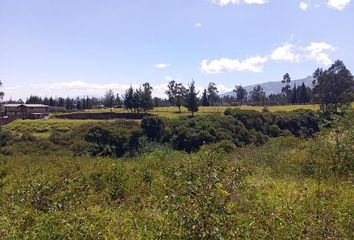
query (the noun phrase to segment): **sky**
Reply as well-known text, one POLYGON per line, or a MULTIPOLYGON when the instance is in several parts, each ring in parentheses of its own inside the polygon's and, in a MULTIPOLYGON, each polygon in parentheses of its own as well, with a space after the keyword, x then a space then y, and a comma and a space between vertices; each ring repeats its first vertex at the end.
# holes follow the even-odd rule
POLYGON ((327 68, 337 59, 341 59, 350 70, 354 71, 354 0, 128 0, 0 0, 0 76, 5 94, 5 99, 26 99, 29 95, 52 96, 102 96, 106 90, 111 89, 121 94, 132 84, 135 88, 147 81, 153 86, 155 96, 163 97, 168 81, 175 80, 186 85, 193 80, 201 91, 211 81, 218 86, 220 93, 232 90, 235 85, 248 85, 271 81, 280 81, 287 71, 294 80, 304 78, 312 74, 317 67, 327 68))

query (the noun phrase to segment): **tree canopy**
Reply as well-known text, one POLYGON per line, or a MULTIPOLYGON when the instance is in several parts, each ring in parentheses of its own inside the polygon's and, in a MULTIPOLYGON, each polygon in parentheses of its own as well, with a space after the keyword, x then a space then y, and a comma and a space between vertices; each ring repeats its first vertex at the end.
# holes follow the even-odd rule
POLYGON ((328 113, 337 112, 338 107, 344 104, 351 103, 354 99, 354 83, 353 76, 349 70, 346 67, 342 61, 338 60, 328 69, 326 70, 319 68, 315 71, 313 75, 314 79, 314 89, 315 99, 321 104, 321 108, 324 113, 328 113))

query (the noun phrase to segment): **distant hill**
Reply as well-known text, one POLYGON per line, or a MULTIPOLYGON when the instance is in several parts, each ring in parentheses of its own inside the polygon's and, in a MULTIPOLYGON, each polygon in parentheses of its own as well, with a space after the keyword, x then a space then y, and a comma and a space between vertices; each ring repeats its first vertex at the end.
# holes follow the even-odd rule
MULTIPOLYGON (((247 86, 244 86, 248 93, 253 90, 254 87, 258 85, 260 85, 263 89, 265 91, 266 95, 275 94, 281 93, 281 90, 284 85, 281 81, 277 81, 275 82, 269 82, 258 84, 251 85, 247 86)), ((303 83, 306 85, 304 86, 311 87, 312 89, 312 85, 313 77, 309 76, 309 77, 303 79, 293 80, 291 81, 290 85, 292 88, 294 84, 299 85, 300 85, 303 83)), ((235 93, 233 92, 226 92, 228 93, 220 94, 220 97, 229 96, 235 96, 235 93)))

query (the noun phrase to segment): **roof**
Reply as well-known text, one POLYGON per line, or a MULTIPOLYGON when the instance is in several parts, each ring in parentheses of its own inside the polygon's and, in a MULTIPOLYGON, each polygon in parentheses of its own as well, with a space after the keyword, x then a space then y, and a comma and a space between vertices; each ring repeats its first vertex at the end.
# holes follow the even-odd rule
POLYGON ((4 107, 18 107, 22 106, 27 107, 42 108, 48 108, 51 106, 40 104, 4 104, 4 107))

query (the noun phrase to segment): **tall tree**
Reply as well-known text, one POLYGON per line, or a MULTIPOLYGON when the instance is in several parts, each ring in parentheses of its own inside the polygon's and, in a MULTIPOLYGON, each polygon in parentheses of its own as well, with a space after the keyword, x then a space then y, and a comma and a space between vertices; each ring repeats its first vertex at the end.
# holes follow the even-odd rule
POLYGON ((47 96, 45 96, 45 98, 43 100, 43 104, 45 105, 49 105, 49 100, 47 96))
POLYGON ((284 96, 284 99, 285 103, 288 103, 290 99, 291 86, 290 88, 290 86, 291 78, 289 74, 290 73, 286 73, 283 77, 283 80, 281 81, 283 84, 287 84, 282 88, 282 92, 284 96))
POLYGON ((201 105, 204 106, 210 106, 210 104, 208 98, 207 90, 205 88, 204 91, 202 95, 201 101, 201 105))
POLYGON ((132 86, 130 86, 126 91, 124 96, 123 99, 124 108, 131 111, 133 110, 133 105, 134 91, 132 86))
POLYGON ((300 104, 304 104, 309 103, 309 96, 308 96, 306 87, 304 83, 302 83, 302 84, 298 89, 298 100, 300 104))
POLYGON ((115 99, 115 105, 117 108, 121 108, 122 106, 122 101, 118 92, 115 99))
POLYGON ((183 83, 178 83, 176 86, 176 106, 178 107, 179 111, 180 112, 181 112, 181 108, 184 102, 184 99, 186 95, 187 91, 187 89, 181 84, 183 83))
POLYGON ((61 97, 59 97, 58 100, 58 106, 61 107, 65 107, 65 99, 61 97))
POLYGON ((171 81, 170 81, 168 85, 168 89, 165 93, 167 94, 168 98, 169 101, 172 106, 177 106, 179 110, 180 113, 181 111, 181 106, 182 106, 184 101, 183 101, 186 94, 186 89, 183 85, 182 83, 177 83, 177 82, 173 80, 171 81))
POLYGON ((342 105, 347 103, 351 103, 354 99, 354 83, 353 76, 349 70, 346 67, 342 61, 338 60, 327 70, 319 69, 316 70, 313 75, 314 79, 314 92, 316 100, 318 100, 321 105, 321 108, 324 113, 330 113, 337 112, 338 107, 342 105))
POLYGON ((83 109, 82 99, 81 101, 80 97, 77 97, 76 100, 76 109, 81 110, 83 109))
POLYGON ((115 95, 113 90, 111 89, 110 89, 106 91, 104 98, 104 107, 109 108, 112 113, 113 109, 115 101, 115 95))
POLYGON ((141 109, 142 105, 141 105, 143 97, 143 91, 140 86, 139 88, 134 91, 133 96, 132 103, 134 111, 135 112, 140 113, 141 111, 141 109))
POLYGON ((240 105, 242 106, 247 99, 247 94, 248 96, 247 90, 240 85, 241 86, 235 86, 235 89, 233 90, 236 94, 236 98, 240 105))
POLYGON ((192 114, 193 117, 196 111, 197 112, 199 109, 199 101, 198 96, 197 98, 198 93, 195 88, 195 82, 193 81, 189 84, 189 88, 186 95, 186 101, 185 105, 189 112, 190 111, 192 114))
POLYGON ((53 107, 54 106, 56 105, 56 101, 54 100, 52 96, 49 98, 49 106, 53 107))
MULTIPOLYGON (((0 102, 2 100, 5 94, 3 93, 5 92, 0 91, 0 102)), ((2 87, 2 83, 0 80, 0 89, 2 87)))
POLYGON ((71 110, 74 109, 74 103, 73 99, 72 99, 68 97, 65 99, 65 107, 67 110, 71 110))
POLYGON ((264 92, 262 87, 259 85, 257 85, 257 86, 253 88, 253 89, 250 93, 251 100, 252 100, 255 105, 264 105, 265 99, 265 92, 264 92))
POLYGON ((291 103, 293 104, 297 104, 298 102, 298 90, 296 84, 294 84, 294 86, 291 92, 291 103))
POLYGON ((142 108, 145 114, 146 114, 148 110, 152 110, 154 106, 154 104, 152 96, 152 91, 153 89, 148 82, 144 83, 143 86, 142 99, 141 106, 142 108))
POLYGON ((208 95, 208 101, 210 106, 215 106, 219 100, 219 96, 218 94, 219 92, 215 83, 211 82, 210 82, 207 89, 208 95))
POLYGON ((165 92, 168 97, 168 99, 171 105, 174 106, 176 103, 176 97, 177 93, 176 88, 177 82, 176 84, 175 80, 173 80, 169 82, 167 86, 168 90, 165 92))

